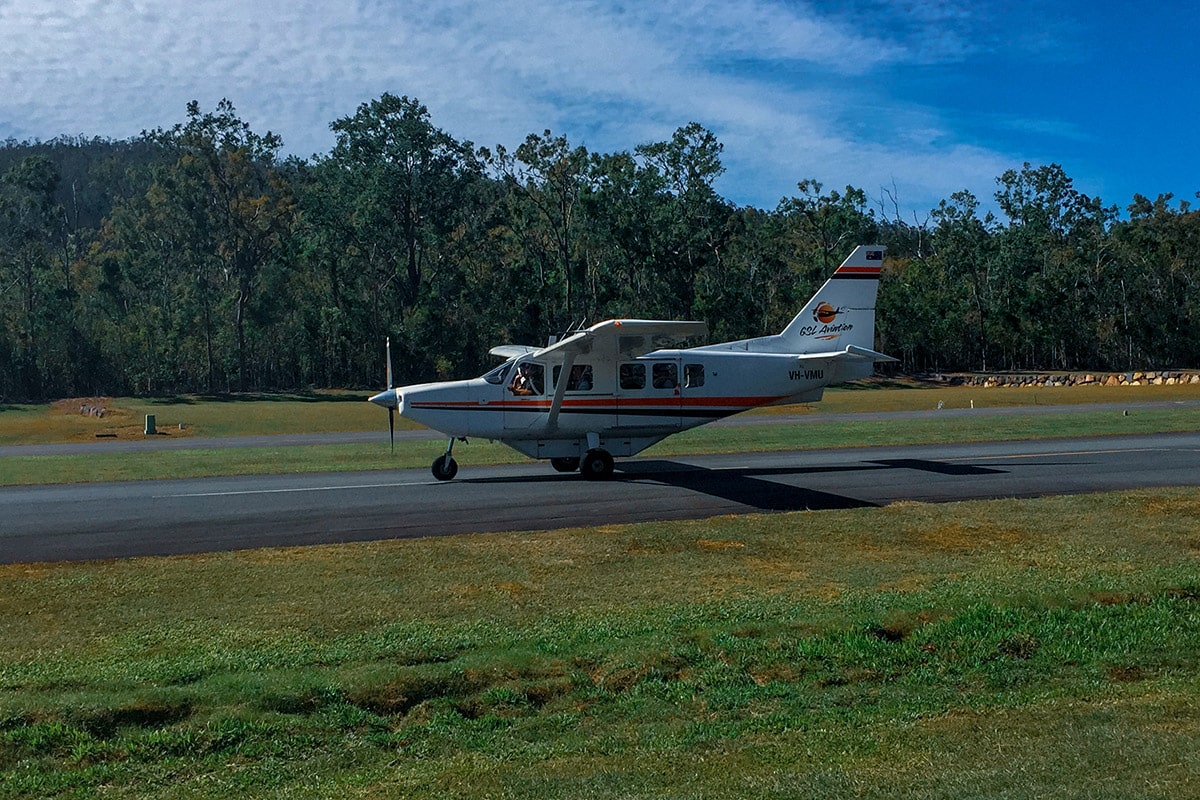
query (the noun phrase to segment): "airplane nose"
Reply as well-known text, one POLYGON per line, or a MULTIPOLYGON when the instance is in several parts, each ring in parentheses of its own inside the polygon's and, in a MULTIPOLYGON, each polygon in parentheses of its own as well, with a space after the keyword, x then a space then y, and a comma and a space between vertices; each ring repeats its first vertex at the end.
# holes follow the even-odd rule
POLYGON ((370 402, 385 408, 394 409, 398 408, 399 403, 397 393, 393 390, 389 389, 369 398, 370 402))

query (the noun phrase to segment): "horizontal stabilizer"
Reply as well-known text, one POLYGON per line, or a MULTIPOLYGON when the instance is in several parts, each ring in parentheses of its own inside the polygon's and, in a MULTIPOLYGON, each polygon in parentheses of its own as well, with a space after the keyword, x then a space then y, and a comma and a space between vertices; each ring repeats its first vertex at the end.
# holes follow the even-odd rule
POLYGON ((856 361, 869 360, 875 362, 898 362, 898 359, 879 352, 855 345, 848 345, 845 349, 837 351, 830 351, 818 353, 802 354, 795 357, 802 361, 856 361))
POLYGON ((857 357, 869 359, 875 362, 887 362, 898 363, 899 359, 887 355, 873 350, 855 345, 848 345, 845 350, 846 354, 857 357))

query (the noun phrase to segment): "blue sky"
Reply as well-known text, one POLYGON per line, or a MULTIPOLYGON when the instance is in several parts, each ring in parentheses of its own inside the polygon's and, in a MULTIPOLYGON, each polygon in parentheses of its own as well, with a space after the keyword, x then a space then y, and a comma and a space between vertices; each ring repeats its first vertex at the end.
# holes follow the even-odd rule
POLYGON ((529 133, 548 129, 594 151, 613 152, 668 138, 676 128, 695 120, 712 130, 725 147, 719 191, 735 203, 772 208, 804 178, 815 178, 831 189, 853 184, 893 212, 884 192, 894 193, 904 218, 921 220, 940 199, 967 188, 989 205, 998 175, 1025 162, 1062 164, 1078 190, 1124 208, 1135 192, 1193 200, 1200 189, 1200 96, 1194 78, 1200 14, 1183 2, 1145 6, 1111 2, 919 2, 915 0, 658 0, 488 0, 327 2, 320 0, 0 0, 0 139, 80 134, 120 138, 183 121, 189 99, 208 109, 227 96, 256 131, 280 133, 289 153, 326 153, 334 141, 328 123, 385 92, 415 96, 429 107, 434 125, 479 145, 516 145, 529 133))

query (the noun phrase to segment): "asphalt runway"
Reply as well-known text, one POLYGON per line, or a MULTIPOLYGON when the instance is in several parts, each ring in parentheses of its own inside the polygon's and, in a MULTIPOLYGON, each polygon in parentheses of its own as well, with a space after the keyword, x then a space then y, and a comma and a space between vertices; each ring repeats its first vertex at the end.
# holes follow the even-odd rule
POLYGON ((610 482, 588 482, 573 474, 554 473, 546 463, 485 467, 472 466, 469 445, 455 450, 461 468, 457 480, 440 484, 425 470, 360 472, 0 488, 0 563, 116 558, 514 530, 533 530, 669 519, 696 519, 722 514, 868 507, 904 500, 934 502, 1003 497, 1028 497, 1146 487, 1200 485, 1200 432, 1140 436, 727 455, 618 461, 618 471, 610 482))

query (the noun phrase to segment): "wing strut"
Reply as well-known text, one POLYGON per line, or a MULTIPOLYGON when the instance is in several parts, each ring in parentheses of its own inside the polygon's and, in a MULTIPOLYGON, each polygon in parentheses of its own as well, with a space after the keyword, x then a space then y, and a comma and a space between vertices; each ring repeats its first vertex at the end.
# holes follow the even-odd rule
POLYGON ((552 431, 557 429, 557 420, 570 374, 576 355, 575 349, 567 349, 564 354, 564 359, 562 364, 549 411, 547 422, 547 429, 552 431))

